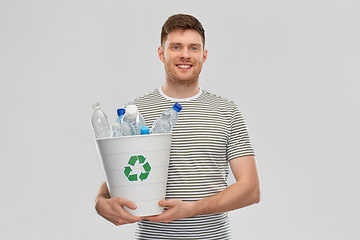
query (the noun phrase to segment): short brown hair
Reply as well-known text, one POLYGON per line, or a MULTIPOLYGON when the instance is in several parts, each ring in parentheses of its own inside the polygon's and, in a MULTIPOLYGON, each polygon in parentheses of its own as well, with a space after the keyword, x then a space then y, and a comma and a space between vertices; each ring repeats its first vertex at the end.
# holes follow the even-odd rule
POLYGON ((175 30, 180 29, 185 30, 189 29, 196 30, 201 35, 203 43, 204 48, 205 46, 205 31, 201 23, 194 17, 190 15, 184 14, 175 14, 177 15, 170 16, 164 24, 162 28, 161 35, 161 43, 162 47, 163 45, 167 39, 168 34, 172 31, 175 30))

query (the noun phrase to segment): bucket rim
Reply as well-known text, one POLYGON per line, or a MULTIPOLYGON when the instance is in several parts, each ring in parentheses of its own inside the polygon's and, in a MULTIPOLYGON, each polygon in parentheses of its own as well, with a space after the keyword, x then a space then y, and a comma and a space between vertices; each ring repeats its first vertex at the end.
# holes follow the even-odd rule
POLYGON ((94 139, 94 141, 102 141, 114 139, 118 139, 135 138, 146 137, 150 138, 148 137, 161 136, 172 136, 172 133, 162 133, 160 134, 156 134, 140 135, 134 135, 128 136, 114 137, 106 138, 94 139))

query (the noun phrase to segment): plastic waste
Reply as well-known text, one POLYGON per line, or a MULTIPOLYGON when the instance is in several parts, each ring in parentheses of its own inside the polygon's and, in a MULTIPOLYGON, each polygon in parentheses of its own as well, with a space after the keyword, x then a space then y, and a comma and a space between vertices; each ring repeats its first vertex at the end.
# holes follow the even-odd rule
POLYGON ((121 123, 124 115, 125 113, 125 109, 123 108, 119 108, 118 110, 117 108, 117 113, 118 119, 117 117, 116 123, 121 123))
POLYGON ((166 133, 170 133, 172 129, 172 124, 170 120, 171 113, 167 110, 163 111, 160 117, 156 119, 154 123, 153 122, 152 131, 150 131, 154 134, 166 133))
POLYGON ((145 126, 141 127, 140 131, 141 129, 141 135, 148 135, 150 132, 149 127, 145 126))
POLYGON ((111 125, 112 129, 112 137, 121 137, 122 135, 120 131, 120 123, 116 122, 118 123, 115 123, 111 125))
POLYGON ((170 120, 172 124, 172 128, 173 127, 177 124, 179 116, 179 112, 182 110, 182 106, 178 103, 175 103, 172 108, 166 110, 170 112, 170 120))
POLYGON ((133 126, 129 120, 124 118, 123 119, 121 123, 121 128, 120 130, 123 136, 128 136, 135 135, 135 130, 133 126))
POLYGON ((121 126, 121 130, 123 134, 123 135, 127 136, 132 135, 141 135, 141 130, 140 132, 141 127, 146 126, 145 120, 139 111, 136 105, 130 105, 126 107, 125 113, 121 126))
POLYGON ((109 138, 112 134, 111 127, 109 123, 108 117, 105 113, 101 108, 99 103, 97 102, 91 105, 93 110, 91 116, 91 124, 92 126, 95 139, 109 138))

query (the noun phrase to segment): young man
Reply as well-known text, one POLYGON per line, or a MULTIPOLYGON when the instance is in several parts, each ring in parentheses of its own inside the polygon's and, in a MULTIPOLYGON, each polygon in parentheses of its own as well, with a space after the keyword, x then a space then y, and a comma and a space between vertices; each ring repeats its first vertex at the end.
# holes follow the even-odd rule
POLYGON ((179 14, 170 17, 163 26, 161 36, 161 45, 158 49, 158 54, 165 67, 165 82, 163 86, 135 100, 130 104, 136 104, 143 115, 149 127, 162 111, 171 107, 177 101, 184 107, 180 113, 178 122, 173 130, 173 134, 168 177, 166 200, 160 201, 159 205, 168 209, 159 215, 141 218, 131 215, 124 210, 123 205, 135 210, 136 206, 131 202, 122 198, 110 198, 106 184, 101 185, 96 201, 96 209, 100 215, 116 225, 138 222, 134 239, 231 239, 231 232, 227 212, 259 202, 260 196, 260 187, 254 150, 251 144, 246 124, 236 104, 199 88, 199 75, 207 58, 207 50, 204 49, 205 39, 204 29, 199 21, 190 15, 179 14), (229 164, 237 182, 227 187, 227 179, 229 172, 229 164))

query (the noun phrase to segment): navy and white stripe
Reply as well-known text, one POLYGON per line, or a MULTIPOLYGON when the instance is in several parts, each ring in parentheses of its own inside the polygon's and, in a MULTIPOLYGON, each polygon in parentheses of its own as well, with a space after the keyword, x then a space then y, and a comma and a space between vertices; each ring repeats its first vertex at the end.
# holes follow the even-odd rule
MULTIPOLYGON (((236 104, 202 89, 197 96, 184 100, 178 100, 167 97, 158 88, 153 91, 135 100, 130 104, 136 104, 144 117, 147 125, 152 126, 153 121, 166 109, 171 108, 175 102, 179 102, 183 107, 179 115, 179 121, 173 129, 173 133, 166 195, 166 199, 179 199, 185 201, 194 201, 211 196, 227 188, 227 179, 229 172, 228 161, 234 158, 249 155, 254 155, 254 150, 251 144, 246 124, 243 117, 236 104)), ((155 223, 147 221, 139 222, 135 233, 135 239, 231 239, 231 231, 227 213, 221 213, 199 216, 173 221, 169 223, 155 223)))

